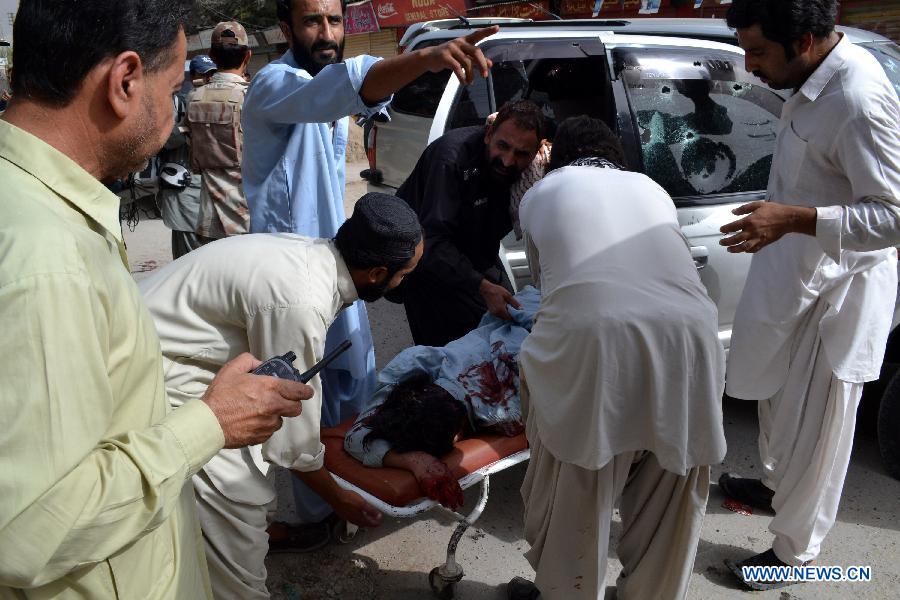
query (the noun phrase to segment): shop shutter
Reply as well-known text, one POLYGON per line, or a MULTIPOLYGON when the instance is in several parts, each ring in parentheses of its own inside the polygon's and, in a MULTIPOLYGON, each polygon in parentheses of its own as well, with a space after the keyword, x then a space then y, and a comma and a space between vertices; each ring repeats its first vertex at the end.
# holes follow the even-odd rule
POLYGON ((369 54, 373 56, 386 57, 396 56, 398 50, 396 34, 394 29, 386 29, 379 32, 369 34, 370 40, 370 45, 369 54))
POLYGON ((839 23, 845 25, 870 30, 890 38, 896 42, 900 43, 900 4, 893 2, 885 2, 881 0, 844 0, 841 4, 840 18, 839 23))
POLYGON ((369 54, 369 36, 372 34, 359 34, 349 35, 345 37, 344 57, 349 58, 365 54, 369 54))
POLYGON ((388 57, 396 55, 398 51, 395 31, 392 29, 387 29, 382 31, 373 33, 350 35, 346 37, 344 55, 347 58, 364 54, 382 57, 388 57))

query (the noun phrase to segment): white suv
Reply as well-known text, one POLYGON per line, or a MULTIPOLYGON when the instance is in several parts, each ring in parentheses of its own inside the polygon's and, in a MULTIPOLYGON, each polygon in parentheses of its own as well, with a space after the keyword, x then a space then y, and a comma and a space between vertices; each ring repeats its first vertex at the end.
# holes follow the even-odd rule
MULTIPOLYGON (((735 218, 731 211, 740 204, 764 198, 781 107, 789 92, 772 90, 744 70, 743 52, 736 44, 734 33, 719 19, 641 19, 630 21, 583 21, 507 22, 480 46, 494 64, 487 79, 477 76, 473 84, 465 88, 448 72, 426 74, 396 93, 389 110, 390 122, 378 123, 369 140, 375 160, 369 171, 370 181, 396 188, 406 179, 425 146, 451 129, 485 123, 485 118, 509 100, 530 99, 541 107, 552 131, 566 117, 584 114, 603 119, 621 137, 630 167, 651 177, 671 194, 703 283, 719 310, 719 339, 729 347, 734 313, 749 269, 750 255, 729 253, 718 243, 722 236, 718 229, 735 218)), ((882 451, 892 473, 900 479, 900 375, 895 385, 887 387, 879 425, 884 428, 882 451)), ((900 94, 900 49, 885 37, 855 29, 839 28, 850 40, 865 47, 878 58, 900 94)), ((468 33, 477 22, 463 24, 445 21, 424 24, 409 34, 409 50, 429 46, 468 33)), ((531 281, 522 245, 511 234, 504 240, 501 252, 517 287, 531 281)))
MULTIPOLYGON (((631 167, 652 176, 673 196, 701 276, 720 313, 720 339, 728 346, 734 311, 749 264, 748 255, 727 253, 718 243, 720 226, 734 219, 730 210, 739 204, 763 197, 783 97, 762 85, 743 70, 743 55, 736 46, 715 41, 622 33, 589 21, 571 22, 511 23, 483 43, 481 48, 494 64, 488 79, 477 78, 470 87, 461 87, 449 73, 426 74, 396 94, 390 108, 391 122, 378 124, 375 136, 376 167, 385 186, 398 187, 412 169, 424 146, 450 129, 483 123, 485 118, 507 101, 528 98, 542 107, 551 130, 564 118, 584 113, 605 120, 621 137, 631 167)), ((522 246, 511 235, 503 242, 514 283, 520 286, 530 280, 522 246)), ((432 44, 466 33, 468 29, 444 29, 421 34, 412 40, 410 49, 432 44)))
MULTIPOLYGON (((576 29, 589 36, 604 33, 685 38, 721 42, 736 47, 736 37, 721 19, 676 19, 654 18, 609 21, 599 20, 533 22, 527 19, 473 18, 464 23, 457 19, 440 20, 414 24, 406 32, 400 42, 402 49, 413 50, 434 45, 467 34, 475 27, 500 24, 502 28, 501 35, 530 37, 539 30, 547 37, 554 37, 556 31, 576 29)), ((366 142, 371 151, 370 170, 373 182, 396 188, 405 180, 425 146, 434 138, 430 135, 440 100, 447 90, 450 72, 427 73, 397 92, 389 109, 390 123, 379 122, 366 142)), ((853 28, 837 27, 853 41, 866 48, 879 59, 900 94, 900 48, 889 39, 874 33, 853 28)), ((743 56, 739 47, 734 51, 743 56)))

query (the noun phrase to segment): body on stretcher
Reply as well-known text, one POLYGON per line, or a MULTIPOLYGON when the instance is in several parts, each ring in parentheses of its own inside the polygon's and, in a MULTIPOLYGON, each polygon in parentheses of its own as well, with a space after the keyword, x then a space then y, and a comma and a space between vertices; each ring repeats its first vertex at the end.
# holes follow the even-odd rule
MULTIPOLYGON (((463 571, 455 561, 456 546, 464 531, 478 519, 488 499, 489 491, 489 476, 528 459, 530 455, 525 434, 510 437, 494 434, 482 434, 455 442, 453 451, 440 459, 450 468, 463 490, 481 483, 481 495, 475 508, 466 516, 454 512, 461 521, 448 542, 447 562, 431 571, 428 579, 433 592, 441 599, 453 598, 454 584, 462 579, 463 571)), ((410 517, 419 515, 440 504, 424 495, 414 475, 406 470, 387 467, 379 468, 366 467, 344 450, 344 437, 355 421, 354 417, 335 427, 321 429, 321 440, 325 447, 325 466, 340 486, 357 493, 385 514, 396 517, 410 517)), ((348 530, 349 538, 356 532, 348 530)))

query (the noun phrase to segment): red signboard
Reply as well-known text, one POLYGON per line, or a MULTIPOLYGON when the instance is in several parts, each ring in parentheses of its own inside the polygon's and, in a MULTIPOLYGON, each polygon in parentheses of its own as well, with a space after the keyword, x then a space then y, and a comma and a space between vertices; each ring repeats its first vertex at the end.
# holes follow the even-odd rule
POLYGON ((468 16, 485 17, 522 18, 537 20, 543 20, 551 18, 549 6, 549 0, 538 0, 533 2, 529 1, 498 4, 480 8, 475 8, 470 10, 468 16))
MULTIPOLYGON (((722 2, 730 2, 730 0, 695 0, 674 6, 671 0, 660 0, 658 4, 658 11, 651 14, 642 14, 641 10, 652 6, 656 11, 657 1, 646 0, 613 0, 604 0, 600 12, 596 18, 606 19, 669 17, 723 17, 728 6, 722 2)), ((561 15, 565 18, 592 18, 596 0, 560 0, 560 7, 561 15)))
POLYGON ((344 33, 347 35, 376 32, 380 31, 375 11, 371 2, 367 1, 354 4, 348 4, 346 7, 344 27, 344 33))
MULTIPOLYGON (((567 18, 590 17, 592 13, 595 4, 595 0, 561 0, 560 7, 562 15, 567 18)), ((604 3, 604 8, 609 8, 605 5, 614 0, 606 0, 604 3)), ((601 8, 601 17, 603 12, 601 8)))
POLYGON ((398 27, 424 21, 454 18, 459 15, 466 15, 466 5, 465 0, 373 0, 372 5, 377 16, 377 20, 381 27, 398 27))

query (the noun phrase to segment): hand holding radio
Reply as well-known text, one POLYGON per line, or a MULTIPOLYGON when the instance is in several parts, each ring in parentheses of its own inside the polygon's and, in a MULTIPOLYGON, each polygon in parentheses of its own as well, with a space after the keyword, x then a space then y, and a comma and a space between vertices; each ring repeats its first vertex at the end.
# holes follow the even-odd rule
POLYGON ((264 364, 249 353, 244 353, 224 365, 208 387, 203 399, 218 420, 225 438, 224 448, 237 448, 264 442, 281 427, 283 418, 298 416, 302 410, 301 401, 313 397, 313 388, 303 383, 284 378, 261 378, 250 372, 264 364))

